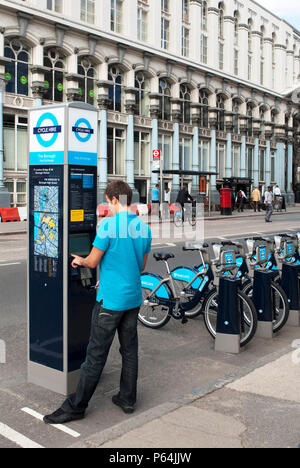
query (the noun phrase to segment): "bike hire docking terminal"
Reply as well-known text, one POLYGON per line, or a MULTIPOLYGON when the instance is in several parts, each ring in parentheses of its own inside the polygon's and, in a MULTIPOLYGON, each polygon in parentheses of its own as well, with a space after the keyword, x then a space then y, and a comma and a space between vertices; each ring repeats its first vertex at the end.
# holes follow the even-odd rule
POLYGON ((77 254, 84 257, 89 254, 96 234, 97 220, 96 216, 97 198, 97 143, 98 113, 94 107, 83 103, 70 103, 61 105, 36 108, 30 111, 29 138, 29 211, 28 312, 28 381, 65 395, 73 393, 78 382, 80 366, 84 360, 90 332, 91 314, 95 301, 96 271, 80 268, 76 270, 71 268, 71 254, 77 254))

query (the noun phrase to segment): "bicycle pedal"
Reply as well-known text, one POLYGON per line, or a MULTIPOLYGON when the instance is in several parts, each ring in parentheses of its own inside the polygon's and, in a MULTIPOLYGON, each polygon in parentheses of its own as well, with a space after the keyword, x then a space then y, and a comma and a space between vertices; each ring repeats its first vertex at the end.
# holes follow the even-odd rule
POLYGON ((187 318, 183 318, 181 323, 184 324, 188 323, 188 319, 187 318))

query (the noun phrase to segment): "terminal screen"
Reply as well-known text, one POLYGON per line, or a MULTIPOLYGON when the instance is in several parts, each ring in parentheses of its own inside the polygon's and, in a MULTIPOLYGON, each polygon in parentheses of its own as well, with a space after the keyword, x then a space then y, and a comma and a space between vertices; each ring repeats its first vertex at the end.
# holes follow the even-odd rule
POLYGON ((70 236, 69 241, 69 253, 81 256, 88 256, 90 253, 91 249, 90 238, 89 234, 75 234, 70 236))
POLYGON ((287 245, 287 253, 288 255, 292 255, 293 253, 293 244, 292 242, 288 242, 287 245))
POLYGON ((266 249, 267 248, 264 247, 260 248, 260 260, 265 261, 267 260, 267 254, 266 249))
POLYGON ((225 256, 225 264, 228 265, 233 265, 234 263, 234 258, 233 253, 229 252, 231 253, 226 253, 225 256))

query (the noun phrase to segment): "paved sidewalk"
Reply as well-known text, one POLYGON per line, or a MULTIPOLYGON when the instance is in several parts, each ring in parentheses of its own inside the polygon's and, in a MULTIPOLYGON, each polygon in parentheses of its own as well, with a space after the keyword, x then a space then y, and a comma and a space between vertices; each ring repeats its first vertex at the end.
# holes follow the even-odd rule
POLYGON ((76 444, 72 447, 117 448, 258 448, 298 448, 300 441, 300 349, 293 351, 289 348, 274 354, 255 364, 256 368, 240 370, 240 375, 235 375, 216 382, 212 386, 196 390, 194 397, 188 396, 158 407, 153 410, 141 414, 114 427, 88 438, 84 441, 76 444))

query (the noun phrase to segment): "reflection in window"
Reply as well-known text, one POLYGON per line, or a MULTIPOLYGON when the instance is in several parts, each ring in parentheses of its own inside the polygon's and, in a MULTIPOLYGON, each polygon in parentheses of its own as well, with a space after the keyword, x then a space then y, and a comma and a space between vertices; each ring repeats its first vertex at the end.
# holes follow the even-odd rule
POLYGON ((95 98, 96 92, 95 94, 96 78, 96 71, 94 66, 89 58, 82 58, 78 67, 78 74, 82 76, 79 80, 79 93, 81 96, 83 101, 92 105, 96 104, 95 103, 95 98))
POLYGON ((124 97, 123 93, 124 79, 124 73, 120 70, 118 66, 112 65, 109 70, 108 79, 113 83, 109 88, 109 97, 110 101, 109 105, 109 109, 120 112, 124 112, 124 97))
POLYGON ((45 52, 44 59, 44 66, 48 67, 50 70, 45 73, 45 83, 46 93, 44 99, 57 102, 63 102, 64 94, 63 92, 64 88, 64 73, 66 57, 62 53, 55 49, 51 49, 45 52))
POLYGON ((167 80, 163 79, 161 79, 159 83, 160 105, 160 114, 159 118, 163 120, 171 120, 171 87, 167 80))
POLYGON ((4 51, 4 56, 12 61, 5 66, 5 77, 7 82, 6 87, 6 92, 11 93, 28 96, 29 88, 29 61, 30 63, 29 47, 28 47, 20 41, 16 39, 9 41, 5 38, 4 51))
POLYGON ((135 88, 137 89, 136 102, 136 112, 138 115, 147 116, 149 115, 150 103, 149 95, 150 91, 150 79, 146 78, 144 73, 140 71, 136 73, 135 82, 135 88))
POLYGON ((208 128, 209 124, 209 119, 208 106, 209 104, 208 95, 207 91, 200 91, 199 98, 199 103, 201 104, 200 113, 200 127, 207 128, 208 128))

